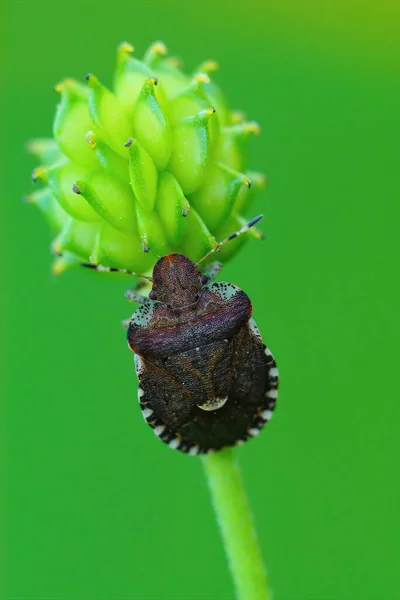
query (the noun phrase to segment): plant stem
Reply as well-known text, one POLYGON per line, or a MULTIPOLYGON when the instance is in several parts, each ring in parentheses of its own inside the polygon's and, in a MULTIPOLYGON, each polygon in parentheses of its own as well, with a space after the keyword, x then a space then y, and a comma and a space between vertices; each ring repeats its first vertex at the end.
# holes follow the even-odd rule
POLYGON ((246 493, 244 487, 239 466, 232 449, 222 451, 205 455, 202 459, 208 482, 217 519, 221 532, 225 549, 236 590, 238 600, 272 600, 269 592, 266 572, 246 493))

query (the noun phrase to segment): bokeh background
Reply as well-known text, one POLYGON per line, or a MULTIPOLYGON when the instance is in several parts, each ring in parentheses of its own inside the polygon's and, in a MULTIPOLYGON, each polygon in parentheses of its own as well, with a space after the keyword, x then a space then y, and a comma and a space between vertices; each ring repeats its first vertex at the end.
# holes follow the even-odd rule
POLYGON ((76 271, 57 279, 50 275, 49 235, 46 223, 35 209, 22 203, 23 194, 31 190, 30 171, 36 165, 23 149, 26 139, 50 134, 57 97, 52 86, 67 74, 80 79, 90 70, 110 84, 116 45, 125 39, 133 43, 139 56, 157 38, 165 41, 172 54, 181 55, 189 71, 205 58, 215 58, 222 65, 216 77, 234 107, 241 108, 262 125, 262 135, 252 142, 250 166, 268 174, 269 187, 259 198, 255 212, 265 212, 265 243, 253 241, 224 269, 224 278, 242 286, 254 300, 254 314, 268 344, 277 356, 282 376, 279 410, 264 435, 240 449, 240 458, 276 600, 394 600, 399 598, 399 327, 399 246, 400 152, 399 6, 397 2, 235 1, 184 2, 178 1, 3 0, 1 23, 1 272, 0 317, 1 397, 6 400, 2 422, 2 466, 6 505, 2 515, 4 546, 2 586, 5 600, 227 600, 233 598, 233 590, 199 461, 168 450, 143 423, 136 402, 136 380, 120 323, 131 311, 122 294, 127 282, 76 271))

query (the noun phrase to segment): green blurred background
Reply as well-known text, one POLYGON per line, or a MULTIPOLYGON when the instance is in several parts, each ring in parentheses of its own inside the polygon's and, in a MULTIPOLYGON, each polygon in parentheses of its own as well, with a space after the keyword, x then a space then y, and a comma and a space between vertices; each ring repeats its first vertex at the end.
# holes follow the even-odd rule
POLYGON ((222 65, 216 77, 232 104, 262 125, 262 135, 252 141, 251 167, 267 173, 270 185, 258 200, 256 211, 265 212, 265 243, 253 241, 224 270, 223 278, 242 286, 254 300, 254 315, 281 368, 282 380, 279 410, 264 435, 240 449, 240 458, 276 600, 393 600, 399 598, 399 365, 399 91, 399 8, 396 2, 272 2, 266 1, 185 3, 177 1, 112 2, 3 0, 1 24, 2 215, 1 222, 1 396, 7 400, 2 425, 6 510, 2 512, 4 533, 3 592, 7 600, 225 600, 233 598, 233 590, 199 461, 168 450, 143 423, 136 403, 136 380, 120 323, 131 311, 122 294, 128 282, 72 271, 57 279, 51 276, 48 227, 37 211, 20 200, 31 189, 30 172, 35 163, 23 150, 26 139, 50 134, 57 97, 52 86, 67 74, 81 79, 90 70, 110 84, 116 44, 128 39, 141 55, 150 42, 163 38, 172 54, 181 55, 189 71, 204 58, 215 58, 222 65))

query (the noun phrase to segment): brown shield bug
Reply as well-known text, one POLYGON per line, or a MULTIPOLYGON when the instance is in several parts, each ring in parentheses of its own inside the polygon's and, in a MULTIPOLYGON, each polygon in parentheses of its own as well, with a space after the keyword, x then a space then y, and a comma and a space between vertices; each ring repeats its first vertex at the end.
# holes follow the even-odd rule
MULTIPOLYGON (((221 242, 196 264, 182 254, 170 254, 159 259, 154 268, 152 277, 147 277, 153 284, 148 298, 141 296, 133 289, 125 293, 129 299, 141 303, 128 322, 128 345, 135 355, 135 367, 139 382, 138 397, 143 416, 158 437, 172 448, 194 455, 241 444, 258 434, 271 418, 277 402, 278 372, 275 361, 270 351, 263 343, 258 327, 251 317, 252 305, 248 296, 237 286, 224 282, 211 282, 223 265, 211 262, 207 272, 201 272, 197 266, 227 242, 242 234, 261 219, 262 214, 221 242)), ((121 271, 115 268, 86 264, 84 266, 103 271, 121 271)))

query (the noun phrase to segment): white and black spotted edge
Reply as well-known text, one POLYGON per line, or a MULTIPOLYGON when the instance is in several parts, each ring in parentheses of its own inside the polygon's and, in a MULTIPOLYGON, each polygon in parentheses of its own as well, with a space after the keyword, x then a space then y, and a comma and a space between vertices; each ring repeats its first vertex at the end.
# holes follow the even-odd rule
POLYGON ((142 415, 147 424, 152 428, 154 433, 158 437, 172 449, 176 449, 191 455, 203 454, 208 451, 202 450, 199 446, 188 441, 168 428, 161 419, 155 416, 154 411, 149 407, 150 403, 146 398, 144 391, 140 386, 141 373, 143 369, 143 364, 141 359, 136 353, 134 357, 136 373, 139 381, 138 392, 138 399, 140 407, 142 411, 142 415))
POLYGON ((264 397, 263 404, 255 417, 251 426, 244 437, 236 442, 236 445, 242 445, 248 440, 258 435, 266 424, 271 420, 277 402, 278 394, 279 374, 274 357, 268 347, 264 345, 264 352, 267 358, 269 368, 268 372, 269 388, 264 397))
MULTIPOLYGON (((167 427, 162 420, 155 416, 154 412, 149 406, 151 403, 146 398, 144 390, 140 386, 140 376, 143 369, 143 364, 141 358, 135 354, 134 356, 136 373, 139 381, 138 392, 138 400, 142 411, 142 415, 147 424, 152 428, 156 436, 158 437, 171 448, 178 450, 193 456, 200 454, 205 454, 217 451, 212 449, 205 449, 187 440, 167 427)), ((265 395, 263 404, 254 419, 245 436, 241 439, 237 440, 236 445, 241 445, 250 439, 257 436, 263 428, 271 419, 277 402, 278 394, 279 373, 273 356, 270 350, 264 344, 264 352, 267 358, 269 369, 268 373, 269 381, 269 388, 265 395)), ((250 319, 249 325, 254 335, 261 340, 261 335, 254 320, 250 319)))

